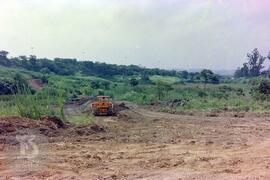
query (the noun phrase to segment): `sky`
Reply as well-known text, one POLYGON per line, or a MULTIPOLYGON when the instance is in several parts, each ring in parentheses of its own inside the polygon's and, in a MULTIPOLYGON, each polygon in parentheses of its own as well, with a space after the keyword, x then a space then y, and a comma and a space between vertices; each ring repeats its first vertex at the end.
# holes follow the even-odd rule
POLYGON ((235 69, 243 64, 246 60, 246 54, 256 48, 266 56, 270 50, 270 0, 0 0, 0 49, 9 51, 11 56, 28 55, 33 54, 40 58, 46 57, 51 58, 59 57, 64 58, 73 58, 117 64, 133 64, 148 67, 155 67, 167 69, 185 69, 198 68, 221 69, 235 69))

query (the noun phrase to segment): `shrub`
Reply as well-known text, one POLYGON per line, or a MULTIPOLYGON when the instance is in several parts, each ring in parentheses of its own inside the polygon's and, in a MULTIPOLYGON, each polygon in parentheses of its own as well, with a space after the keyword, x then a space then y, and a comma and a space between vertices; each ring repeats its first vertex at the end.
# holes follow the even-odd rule
POLYGON ((100 89, 98 91, 98 95, 103 96, 101 95, 105 95, 104 91, 100 89))
POLYGON ((133 87, 138 85, 139 83, 139 82, 136 78, 132 77, 130 80, 130 82, 129 82, 132 87, 133 85, 133 87))
POLYGON ((0 80, 0 95, 10 95, 14 92, 16 91, 16 87, 14 83, 15 82, 13 82, 9 80, 0 80))
POLYGON ((90 86, 91 84, 91 88, 95 89, 99 89, 100 87, 100 82, 95 80, 93 81, 91 81, 90 86))
POLYGON ((224 93, 233 91, 233 88, 229 86, 225 85, 221 86, 220 85, 219 90, 220 92, 224 93))
POLYGON ((270 80, 268 79, 255 79, 250 82, 252 86, 252 87, 250 91, 251 95, 255 98, 263 101, 266 100, 270 100, 270 80))
POLYGON ((207 93, 203 91, 199 91, 198 94, 199 97, 205 97, 209 95, 207 93))
POLYGON ((238 88, 236 91, 236 94, 239 96, 245 96, 245 93, 243 89, 242 88, 238 88))

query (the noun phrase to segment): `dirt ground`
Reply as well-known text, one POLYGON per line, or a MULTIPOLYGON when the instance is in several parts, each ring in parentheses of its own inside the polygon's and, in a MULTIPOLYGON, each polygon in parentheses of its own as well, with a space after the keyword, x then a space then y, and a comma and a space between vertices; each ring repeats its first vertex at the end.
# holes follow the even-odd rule
POLYGON ((77 127, 71 125, 64 128, 58 128, 47 122, 40 124, 29 124, 27 119, 23 120, 20 126, 11 127, 7 122, 21 123, 17 117, 0 118, 1 143, 0 148, 0 179, 76 179, 154 179, 237 179, 270 179, 270 116, 262 114, 229 115, 222 113, 215 115, 176 115, 151 111, 147 108, 133 107, 123 111, 114 117, 99 117, 97 124, 77 127), (27 146, 22 146, 22 142, 26 142, 27 146), (13 129, 20 130, 19 134, 13 129))
POLYGON ((40 90, 44 88, 45 86, 46 85, 42 83, 40 79, 31 79, 27 81, 29 85, 33 88, 37 90, 40 90))

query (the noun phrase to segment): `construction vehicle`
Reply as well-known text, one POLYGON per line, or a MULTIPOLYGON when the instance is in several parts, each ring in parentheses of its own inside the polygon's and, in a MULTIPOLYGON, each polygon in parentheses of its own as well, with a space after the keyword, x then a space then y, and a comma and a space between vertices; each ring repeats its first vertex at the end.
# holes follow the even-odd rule
POLYGON ((91 108, 93 112, 94 115, 97 116, 112 116, 114 114, 113 109, 113 104, 110 96, 97 96, 96 101, 91 104, 91 108))

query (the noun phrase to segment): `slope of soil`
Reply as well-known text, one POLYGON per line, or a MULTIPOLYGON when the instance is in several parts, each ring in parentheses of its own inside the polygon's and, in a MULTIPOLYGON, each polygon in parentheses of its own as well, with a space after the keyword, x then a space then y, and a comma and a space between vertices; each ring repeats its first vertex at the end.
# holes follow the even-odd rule
POLYGON ((44 88, 45 86, 46 85, 42 83, 40 79, 32 79, 27 81, 29 85, 33 88, 37 90, 40 90, 44 88))
POLYGON ((209 117, 174 115, 151 111, 139 108, 132 108, 120 112, 118 116, 112 117, 99 117, 99 124, 94 129, 93 126, 71 127, 59 130, 62 138, 52 136, 47 142, 38 144, 39 152, 37 157, 22 162, 12 158, 19 156, 18 146, 4 145, 0 154, 0 177, 7 179, 17 178, 22 179, 270 179, 270 116, 249 116, 248 114, 241 118, 232 116, 209 117), (85 130, 91 129, 90 133, 85 130), (18 166, 23 170, 19 171, 18 166))

